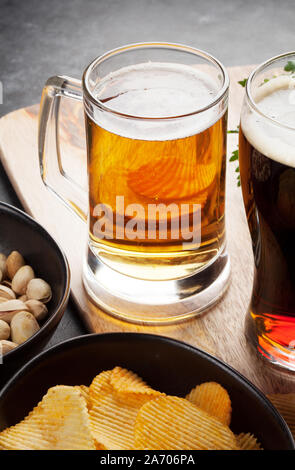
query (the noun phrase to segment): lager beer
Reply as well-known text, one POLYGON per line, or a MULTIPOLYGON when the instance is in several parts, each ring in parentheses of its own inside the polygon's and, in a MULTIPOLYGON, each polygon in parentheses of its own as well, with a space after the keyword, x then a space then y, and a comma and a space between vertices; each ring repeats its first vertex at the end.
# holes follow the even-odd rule
POLYGON ((90 235, 97 252, 106 264, 122 273, 145 279, 171 279, 180 278, 200 270, 214 259, 225 246, 225 221, 224 217, 225 197, 226 113, 212 112, 203 117, 190 116, 179 121, 154 123, 157 118, 181 116, 201 107, 217 94, 216 85, 206 73, 184 65, 151 63, 124 68, 103 79, 95 93, 97 98, 119 113, 134 116, 134 121, 126 123, 104 115, 95 122, 87 116, 90 210, 90 235))
MULTIPOLYGON (((90 300, 105 311, 121 319, 142 324, 160 324, 182 321, 200 313, 219 300, 228 286, 230 273, 230 262, 226 247, 225 204, 226 136, 229 78, 226 70, 219 61, 207 53, 185 45, 152 42, 123 46, 94 59, 84 71, 82 81, 63 76, 50 77, 44 89, 41 104, 39 126, 39 150, 41 174, 45 184, 88 224, 83 269, 83 283, 90 300), (59 132, 59 112, 63 102, 60 97, 83 101, 86 127, 88 188, 76 184, 75 176, 64 170, 60 151, 59 132)), ((76 245, 84 249, 83 241, 79 238, 76 245)))

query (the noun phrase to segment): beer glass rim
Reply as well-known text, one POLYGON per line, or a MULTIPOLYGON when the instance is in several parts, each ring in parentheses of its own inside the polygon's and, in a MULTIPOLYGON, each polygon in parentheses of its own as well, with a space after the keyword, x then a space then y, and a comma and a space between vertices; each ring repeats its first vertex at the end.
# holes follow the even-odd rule
POLYGON ((263 112, 256 104, 251 92, 251 86, 253 81, 259 72, 260 72, 266 67, 279 60, 286 58, 286 59, 291 56, 295 56, 295 51, 289 51, 289 52, 277 55, 265 61, 256 67, 250 74, 247 80, 246 87, 246 95, 249 103, 253 110, 270 122, 282 128, 294 131, 295 127, 289 126, 283 123, 278 120, 271 117, 263 112))
POLYGON ((83 91, 88 101, 102 110, 113 114, 119 117, 138 120, 145 120, 154 121, 178 119, 196 115, 208 110, 217 105, 224 97, 228 91, 229 87, 229 77, 226 69, 219 60, 212 55, 202 50, 189 46, 177 43, 163 42, 141 42, 124 45, 113 49, 95 58, 86 68, 83 74, 82 80, 83 86, 83 91), (222 74, 222 84, 214 100, 207 105, 191 112, 179 115, 155 117, 141 116, 123 113, 115 110, 98 99, 94 96, 89 87, 89 76, 95 67, 111 57, 134 49, 147 49, 150 48, 156 48, 186 52, 200 56, 218 67, 222 74))

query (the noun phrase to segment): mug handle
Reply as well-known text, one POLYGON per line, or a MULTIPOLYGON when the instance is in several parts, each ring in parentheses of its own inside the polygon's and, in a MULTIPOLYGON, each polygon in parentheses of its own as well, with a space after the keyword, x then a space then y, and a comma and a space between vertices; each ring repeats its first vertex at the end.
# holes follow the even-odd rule
POLYGON ((60 97, 70 98, 82 102, 83 98, 81 81, 79 80, 64 76, 54 76, 48 79, 43 89, 40 106, 39 117, 38 139, 39 159, 41 177, 44 183, 61 201, 84 221, 87 221, 88 196, 86 190, 66 174, 62 165, 58 132, 60 97))

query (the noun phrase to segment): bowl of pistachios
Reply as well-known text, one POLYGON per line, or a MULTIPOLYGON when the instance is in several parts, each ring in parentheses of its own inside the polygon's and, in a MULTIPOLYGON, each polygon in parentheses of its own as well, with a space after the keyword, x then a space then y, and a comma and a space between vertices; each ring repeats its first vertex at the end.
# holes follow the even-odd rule
POLYGON ((0 385, 22 365, 36 354, 48 342, 62 317, 68 301, 70 289, 70 274, 67 260, 59 246, 44 228, 28 215, 18 209, 4 203, 0 203, 0 218, 1 222, 0 237, 0 385))

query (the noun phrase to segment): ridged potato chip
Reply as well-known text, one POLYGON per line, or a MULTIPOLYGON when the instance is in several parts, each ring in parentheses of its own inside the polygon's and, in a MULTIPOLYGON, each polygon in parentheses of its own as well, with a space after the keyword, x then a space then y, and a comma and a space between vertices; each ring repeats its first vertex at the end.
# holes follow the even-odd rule
POLYGON ((260 444, 252 433, 241 433, 235 437, 239 446, 241 450, 263 450, 260 444))
POLYGON ((90 393, 91 407, 89 411, 92 435, 94 436, 97 445, 109 450, 121 450, 134 449, 134 425, 137 414, 142 405, 154 397, 149 393, 120 393, 112 386, 111 381, 113 371, 109 370, 101 373, 94 379, 89 389, 90 393))
POLYGON ((229 426, 231 418, 231 401, 228 392, 219 384, 215 382, 206 382, 199 385, 192 389, 190 393, 185 398, 211 415, 215 417, 222 423, 229 426))
POLYGON ((0 433, 0 450, 95 450, 94 440, 91 435, 89 418, 85 401, 80 391, 70 386, 58 386, 50 388, 42 400, 30 413, 25 419, 18 424, 7 429, 0 433))
POLYGON ((238 446, 234 435, 229 428, 216 419, 187 400, 177 397, 167 396, 165 397, 158 397, 148 402, 142 406, 138 413, 135 424, 135 448, 140 450, 238 450, 238 446))
POLYGON ((267 396, 268 398, 277 409, 282 416, 284 418, 292 433, 295 440, 295 393, 288 393, 286 394, 271 394, 267 396))
POLYGON ((138 375, 133 372, 126 369, 119 367, 113 369, 110 380, 111 384, 117 392, 126 393, 135 393, 153 395, 158 395, 161 393, 156 391, 147 385, 138 375))
MULTIPOLYGON (((196 387, 187 395, 186 399, 167 395, 151 388, 135 373, 119 366, 95 376, 89 388, 84 385, 52 387, 28 416, 18 424, 0 432, 0 450, 133 450, 263 450, 255 437, 249 433, 242 433, 235 436, 228 426, 231 414, 231 403, 227 392, 222 386, 214 382, 204 383, 196 387)), ((294 416, 295 394, 275 395, 269 397, 294 429, 294 416)))
POLYGON ((81 386, 75 386, 74 388, 78 389, 85 400, 87 405, 88 410, 89 409, 91 405, 91 403, 89 393, 89 387, 88 387, 84 385, 79 385, 81 386))

